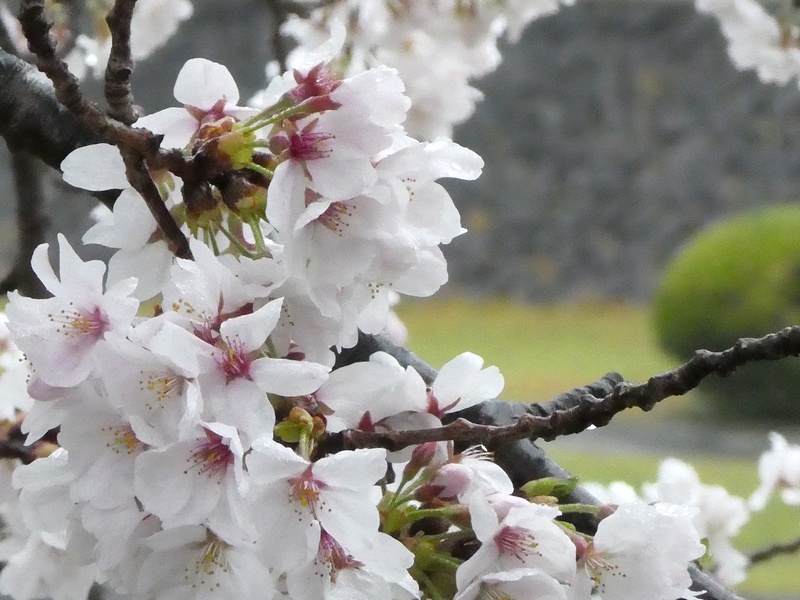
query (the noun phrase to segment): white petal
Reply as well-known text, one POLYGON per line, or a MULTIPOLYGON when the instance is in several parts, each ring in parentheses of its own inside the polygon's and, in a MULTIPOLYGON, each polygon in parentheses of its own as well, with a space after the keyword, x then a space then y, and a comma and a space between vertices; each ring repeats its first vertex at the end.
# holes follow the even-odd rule
POLYGON ((277 324, 281 314, 282 299, 276 299, 268 303, 253 313, 229 319, 222 323, 220 327, 221 338, 232 341, 237 340, 242 344, 244 351, 254 351, 261 347, 277 324))
POLYGON ((263 391, 286 396, 309 394, 317 390, 327 379, 329 369, 323 365, 306 361, 302 361, 283 359, 261 358, 253 362, 250 367, 250 373, 252 378, 263 391))
POLYGON ((235 105, 239 99, 238 87, 228 69, 222 65, 200 58, 188 60, 178 75, 174 88, 174 97, 183 104, 196 107, 205 110, 209 110, 220 100, 225 98, 228 104, 235 105))
POLYGON ((73 186, 92 191, 99 191, 111 189, 124 189, 130 186, 125 174, 125 166, 121 155, 116 147, 109 144, 96 144, 79 148, 70 153, 60 165, 64 181, 73 186))

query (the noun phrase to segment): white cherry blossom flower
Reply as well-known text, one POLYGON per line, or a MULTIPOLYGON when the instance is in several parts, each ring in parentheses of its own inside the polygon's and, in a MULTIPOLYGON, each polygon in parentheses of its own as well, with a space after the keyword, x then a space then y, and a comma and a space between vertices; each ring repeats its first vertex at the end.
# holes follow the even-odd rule
POLYGON ((564 584, 571 585, 575 577, 576 561, 575 546, 562 529, 554 523, 554 518, 561 513, 556 508, 533 504, 524 507, 512 508, 504 519, 499 520, 496 513, 483 498, 476 498, 470 504, 471 523, 477 537, 482 543, 477 552, 459 567, 456 573, 456 580, 459 590, 466 590, 470 584, 485 574, 502 572, 518 569, 536 569, 564 584))
POLYGON ((692 598, 703 592, 690 591, 691 579, 687 571, 687 563, 704 555, 705 549, 691 520, 694 511, 683 507, 665 504, 648 505, 640 502, 622 505, 611 515, 601 521, 593 540, 578 561, 578 574, 575 586, 575 598, 589 598, 592 588, 601 600, 629 600, 633 598, 650 598, 654 600, 673 600, 677 598, 692 598))
POLYGON ((247 467, 253 482, 253 493, 250 501, 255 523, 262 535, 262 551, 269 565, 280 571, 295 569, 312 562, 319 551, 321 535, 323 529, 341 546, 354 556, 366 556, 373 544, 372 540, 378 535, 379 515, 368 491, 386 472, 385 450, 378 449, 343 451, 310 463, 287 448, 266 439, 255 442, 247 460, 247 467))
POLYGON ((693 522, 701 539, 707 541, 710 557, 713 562, 709 571, 720 581, 726 585, 734 585, 745 579, 748 559, 734 548, 730 541, 749 519, 749 512, 743 499, 733 496, 720 486, 703 485, 693 467, 675 458, 668 458, 659 465, 658 483, 650 486, 645 486, 643 496, 651 502, 659 501, 696 508, 693 522))
POLYGON ((233 598, 245 598, 255 600, 270 600, 276 590, 269 570, 259 560, 252 548, 245 545, 227 543, 205 527, 199 526, 186 526, 159 532, 146 539, 143 544, 152 551, 143 561, 138 574, 137 597, 145 597, 157 600, 229 600, 233 598))
POLYGON ((236 429, 223 423, 203 423, 192 436, 164 448, 147 450, 136 458, 134 485, 137 497, 145 509, 159 517, 165 528, 206 524, 222 537, 230 541, 247 538, 249 529, 248 515, 244 505, 244 496, 250 484, 243 468, 243 449, 236 429))
POLYGON ((790 445, 783 436, 775 432, 771 432, 769 438, 772 446, 770 450, 762 454, 759 460, 759 475, 761 482, 759 487, 751 496, 749 500, 750 508, 755 511, 762 510, 766 505, 773 492, 778 488, 781 492, 781 499, 787 504, 796 505, 800 504, 800 446, 790 445))
POLYGON ((183 149, 190 143, 202 124, 208 122, 213 122, 226 117, 237 119, 255 115, 257 110, 237 106, 240 97, 238 87, 228 69, 222 65, 202 58, 194 58, 186 62, 179 73, 174 86, 174 97, 185 107, 171 107, 140 118, 134 125, 164 136, 161 147, 183 149))
POLYGON ((99 261, 82 262, 63 235, 59 235, 60 264, 60 281, 55 275, 47 257, 48 244, 43 244, 36 249, 32 261, 33 269, 54 298, 39 300, 24 298, 15 292, 9 294, 8 313, 14 341, 30 360, 36 375, 49 385, 63 387, 73 386, 87 378, 94 368, 94 354, 97 343, 111 332, 125 333, 130 326, 138 308, 139 302, 130 296, 137 282, 132 279, 123 281, 103 292, 104 264, 99 261))

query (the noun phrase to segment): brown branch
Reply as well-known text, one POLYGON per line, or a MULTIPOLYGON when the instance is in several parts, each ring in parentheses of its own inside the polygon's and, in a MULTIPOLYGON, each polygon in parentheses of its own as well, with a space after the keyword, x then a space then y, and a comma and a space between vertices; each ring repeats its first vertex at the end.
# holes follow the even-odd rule
POLYGON ((25 150, 57 170, 66 156, 78 147, 99 142, 103 139, 57 102, 52 86, 38 74, 33 66, 7 52, 0 50, 0 133, 5 139, 11 151, 25 150))
POLYGON ((782 543, 777 543, 751 552, 748 557, 751 565, 766 561, 775 557, 800 552, 800 536, 794 540, 782 543))
POLYGON ((159 161, 157 168, 168 168, 186 172, 186 162, 179 153, 169 152, 159 153, 161 137, 145 129, 133 128, 118 120, 110 117, 102 112, 96 103, 86 100, 82 95, 77 78, 69 71, 66 63, 57 56, 54 38, 49 34, 52 23, 46 15, 43 0, 22 0, 19 18, 31 51, 35 54, 37 66, 53 83, 57 100, 79 119, 83 123, 108 141, 131 148, 150 159, 159 161))
POLYGON ((130 79, 134 67, 134 63, 131 56, 131 23, 136 0, 116 0, 112 10, 108 13, 106 20, 111 34, 112 44, 105 74, 105 96, 109 106, 109 113, 111 117, 127 125, 133 124, 138 117, 134 108, 134 102, 131 90, 130 79))
MULTIPOLYGON (((523 404, 496 400, 489 401, 459 414, 484 425, 499 427, 514 425, 522 414, 548 416, 552 411, 568 409, 580 403, 580 399, 588 395, 604 398, 611 395, 623 381, 619 373, 609 373, 598 381, 563 393, 549 403, 527 406, 523 404)), ((561 467, 529 439, 519 439, 494 448, 494 461, 503 468, 517 488, 531 480, 546 477, 568 479, 572 475, 561 467)), ((438 375, 435 369, 408 350, 395 344, 385 334, 376 336, 360 334, 358 343, 354 348, 343 351, 337 356, 336 367, 366 360, 376 351, 384 351, 396 358, 401 365, 414 367, 429 384, 438 375)), ((692 590, 705 592, 698 597, 708 600, 742 600, 738 595, 716 582, 692 563, 688 565, 688 571, 692 579, 692 590)), ((595 497, 579 486, 565 498, 565 502, 595 505, 601 504, 595 497)), ((597 526, 597 519, 587 514, 570 515, 570 520, 581 531, 592 534, 597 526)), ((328 438, 321 447, 320 451, 336 446, 328 438)), ((787 351, 785 355, 793 354, 787 351)))
POLYGON ((347 430, 336 434, 344 448, 381 447, 394 451, 404 447, 430 441, 451 441, 469 443, 482 443, 491 449, 519 439, 538 439, 551 440, 559 436, 581 432, 591 425, 604 426, 618 413, 635 406, 648 412, 659 402, 669 397, 682 395, 698 387, 702 380, 712 374, 726 376, 745 363, 764 360, 776 360, 800 354, 800 326, 793 326, 757 339, 749 338, 740 339, 733 347, 721 352, 697 351, 692 359, 677 368, 650 378, 646 383, 635 385, 624 381, 617 383, 611 392, 601 398, 589 393, 574 397, 567 406, 563 402, 551 412, 539 405, 537 409, 538 415, 527 412, 518 416, 515 422, 503 425, 476 423, 460 418, 443 427, 424 430, 374 432, 347 430))
POLYGON ((192 256, 187 239, 170 213, 149 173, 145 159, 132 150, 121 146, 120 150, 126 166, 126 175, 133 188, 142 196, 166 241, 169 248, 175 256, 191 260, 192 256))

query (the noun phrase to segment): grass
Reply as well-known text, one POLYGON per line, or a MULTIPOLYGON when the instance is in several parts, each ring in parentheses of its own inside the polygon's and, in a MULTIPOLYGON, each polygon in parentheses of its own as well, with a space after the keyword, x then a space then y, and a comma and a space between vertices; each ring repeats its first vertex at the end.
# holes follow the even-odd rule
MULTIPOLYGON (((641 381, 652 375, 676 366, 677 362, 659 349, 651 333, 646 307, 616 304, 536 306, 518 305, 506 300, 437 299, 402 303, 398 312, 409 328, 408 347, 437 368, 466 349, 481 355, 487 363, 497 365, 507 380, 503 398, 529 402, 546 400, 570 388, 588 383, 610 370, 618 370, 630 381, 641 381)), ((621 479, 637 487, 646 482, 655 480, 659 457, 566 451, 555 449, 550 453, 563 466, 585 479, 606 483, 621 479)), ((800 536, 800 510, 775 500, 744 527, 734 544, 742 550, 751 550, 800 536)), ((795 555, 771 560, 752 569, 747 580, 737 589, 744 594, 775 595, 800 594, 800 557, 795 555)), ((691 458, 704 482, 723 486, 732 493, 746 498, 757 486, 756 462, 722 457, 691 458)), ((688 396, 684 399, 669 399, 658 414, 684 415, 697 412, 689 406, 694 400, 688 396)), ((625 418, 649 418, 636 410, 625 418)))
POLYGON ((629 381, 639 381, 675 366, 676 361, 661 351, 650 333, 647 310, 639 306, 609 304, 536 306, 520 305, 505 300, 468 301, 435 299, 426 301, 404 302, 398 312, 409 329, 408 347, 437 368, 466 349, 481 355, 487 363, 497 365, 507 380, 503 398, 528 402, 548 400, 559 393, 587 383, 612 370, 620 371, 629 381))

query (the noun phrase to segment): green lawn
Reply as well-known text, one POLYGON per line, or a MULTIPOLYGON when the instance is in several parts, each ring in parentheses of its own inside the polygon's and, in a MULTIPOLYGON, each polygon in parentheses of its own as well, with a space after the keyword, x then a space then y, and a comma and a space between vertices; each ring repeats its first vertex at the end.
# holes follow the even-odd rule
MULTIPOLYGON (((529 402, 547 400, 560 392, 588 382, 611 370, 619 370, 628 380, 636 382, 675 366, 677 361, 661 352, 651 334, 646 307, 619 304, 591 305, 525 306, 502 300, 469 301, 457 299, 404 302, 398 311, 409 329, 408 347, 437 368, 462 351, 469 350, 483 356, 487 364, 497 365, 507 380, 503 398, 529 402)), ((606 483, 622 479, 638 487, 642 482, 655 481, 659 457, 553 451, 553 457, 566 468, 585 479, 606 483)), ((764 512, 754 517, 742 531, 736 544, 741 550, 755 549, 777 541, 787 541, 800 535, 800 508, 787 507, 775 500, 764 512)), ((743 594, 800 594, 800 557, 792 556, 773 560, 752 570, 748 580, 738 588, 743 594)), ((732 460, 717 456, 691 460, 706 483, 722 485, 735 494, 746 497, 757 487, 756 461, 732 460)), ((663 415, 695 413, 696 396, 682 399, 668 399, 654 413, 663 415)), ((639 411, 631 411, 622 418, 652 418, 639 411)))
POLYGON ((612 370, 620 371, 628 380, 639 381, 675 366, 675 361, 658 348, 650 332, 647 312, 643 307, 618 304, 534 306, 520 305, 504 300, 468 301, 436 299, 401 303, 398 312, 409 328, 408 347, 437 368, 466 349, 479 354, 490 364, 498 366, 507 380, 503 398, 529 402, 546 400, 563 391, 589 382, 612 370))

